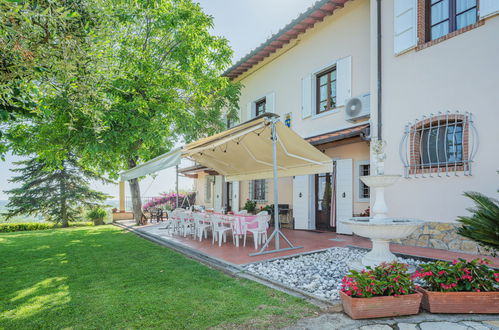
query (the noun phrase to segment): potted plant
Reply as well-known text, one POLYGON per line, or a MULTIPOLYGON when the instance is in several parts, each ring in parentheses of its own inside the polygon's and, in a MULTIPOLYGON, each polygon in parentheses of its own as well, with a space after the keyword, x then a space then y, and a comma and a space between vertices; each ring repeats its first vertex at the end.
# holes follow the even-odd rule
POLYGON ((244 209, 248 211, 248 213, 253 214, 255 213, 256 209, 256 205, 257 205, 256 201, 253 201, 249 199, 247 199, 245 204, 243 208, 244 209))
POLYGON ((475 259, 469 262, 463 259, 454 260, 452 264, 444 261, 438 261, 420 265, 421 269, 414 274, 414 277, 421 279, 424 285, 417 289, 423 293, 422 307, 432 313, 490 313, 494 314, 499 313, 499 273, 490 268, 486 259, 475 259))
POLYGON ((344 311, 353 319, 360 319, 418 314, 422 296, 422 294, 416 291, 414 283, 407 271, 407 265, 396 262, 391 263, 384 263, 374 268, 368 267, 360 272, 353 270, 346 276, 342 279, 342 287, 340 294, 344 311))
POLYGON ((104 218, 106 217, 107 213, 105 209, 101 207, 93 207, 87 214, 87 218, 92 221, 93 221, 94 225, 103 225, 104 223, 104 218))

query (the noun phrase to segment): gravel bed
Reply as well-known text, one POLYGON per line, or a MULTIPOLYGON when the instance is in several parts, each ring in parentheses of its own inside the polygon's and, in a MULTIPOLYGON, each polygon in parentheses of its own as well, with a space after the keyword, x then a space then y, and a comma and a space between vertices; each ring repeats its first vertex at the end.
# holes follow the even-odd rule
MULTIPOLYGON (((347 274, 349 270, 348 264, 363 257, 368 252, 360 249, 338 247, 334 247, 322 252, 314 253, 291 258, 260 262, 246 266, 246 271, 258 275, 294 288, 300 289, 318 297, 333 300, 339 299, 339 291, 341 288, 341 280, 347 274)), ((425 262, 420 260, 398 257, 399 261, 415 266, 425 262)))

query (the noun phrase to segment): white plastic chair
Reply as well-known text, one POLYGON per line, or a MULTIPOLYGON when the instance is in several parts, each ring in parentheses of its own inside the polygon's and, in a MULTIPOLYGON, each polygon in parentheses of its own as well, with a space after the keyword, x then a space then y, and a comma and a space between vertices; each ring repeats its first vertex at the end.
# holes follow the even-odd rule
POLYGON ((268 212, 266 211, 261 211, 256 214, 257 215, 259 216, 260 215, 268 215, 268 212))
POLYGON ((194 223, 191 219, 191 214, 188 212, 184 211, 179 213, 181 221, 180 222, 181 229, 181 233, 185 238, 187 235, 188 230, 190 230, 191 235, 194 231, 195 234, 194 227, 194 223))
POLYGON ((267 239, 267 234, 268 222, 270 219, 270 215, 258 215, 253 221, 249 222, 243 222, 244 242, 244 246, 246 246, 246 237, 248 232, 252 234, 254 239, 255 249, 258 249, 258 245, 264 243, 267 239), (256 224, 256 228, 249 228, 250 226, 256 224))
POLYGON ((211 215, 210 220, 211 218, 212 228, 212 243, 213 245, 215 241, 217 238, 220 247, 222 243, 222 238, 224 242, 226 242, 227 236, 227 232, 233 229, 232 228, 231 225, 227 226, 227 222, 220 216, 216 215, 211 215))
POLYGON ((208 230, 212 229, 212 225, 211 223, 207 218, 205 214, 197 212, 193 214, 194 221, 195 225, 195 231, 196 235, 195 238, 199 238, 199 241, 201 241, 204 233, 205 239, 207 239, 208 230))

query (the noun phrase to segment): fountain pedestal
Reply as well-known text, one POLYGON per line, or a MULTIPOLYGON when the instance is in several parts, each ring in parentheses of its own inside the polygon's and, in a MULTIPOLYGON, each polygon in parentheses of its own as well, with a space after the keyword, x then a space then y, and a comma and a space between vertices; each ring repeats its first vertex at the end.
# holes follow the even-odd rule
POLYGON ((357 261, 350 265, 352 269, 361 270, 367 266, 374 267, 384 262, 390 262, 398 259, 390 250, 390 240, 403 238, 408 236, 421 225, 423 221, 412 219, 407 219, 389 218, 386 216, 388 209, 384 197, 384 188, 393 184, 401 177, 397 175, 375 175, 373 176, 364 176, 360 178, 364 183, 375 190, 375 202, 372 210, 373 216, 367 221, 360 221, 354 218, 341 221, 350 227, 353 233, 365 237, 370 238, 373 244, 372 248, 361 260, 357 261))

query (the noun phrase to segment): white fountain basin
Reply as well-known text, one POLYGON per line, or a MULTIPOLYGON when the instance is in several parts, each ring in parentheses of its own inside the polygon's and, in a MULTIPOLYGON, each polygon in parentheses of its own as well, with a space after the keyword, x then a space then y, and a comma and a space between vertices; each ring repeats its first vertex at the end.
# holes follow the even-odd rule
POLYGON ((342 220, 343 223, 348 224, 352 231, 357 235, 373 239, 400 239, 408 236, 420 226, 425 221, 414 219, 383 218, 385 219, 369 219, 369 221, 361 221, 354 219, 342 220))
POLYGON ((374 267, 384 262, 390 262, 398 259, 390 250, 389 244, 391 239, 400 239, 408 236, 418 228, 424 221, 415 219, 386 218, 380 219, 371 219, 368 221, 364 221, 353 218, 340 221, 347 224, 354 233, 360 236, 370 238, 373 244, 372 250, 365 255, 360 261, 356 262, 350 266, 354 269, 361 270, 367 266, 374 267))
POLYGON ((375 175, 371 176, 361 176, 360 179, 368 186, 373 188, 382 187, 386 187, 394 184, 401 176, 399 175, 375 175))

